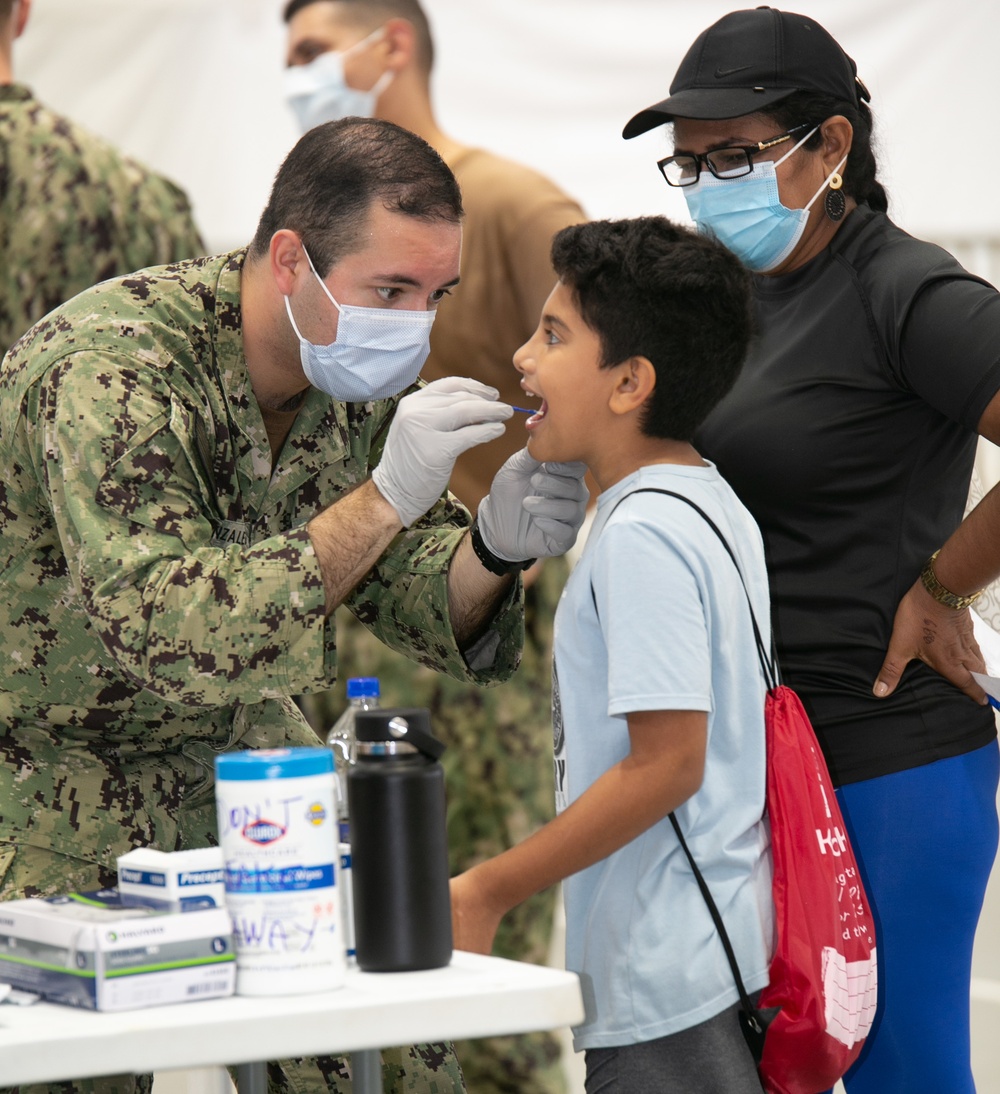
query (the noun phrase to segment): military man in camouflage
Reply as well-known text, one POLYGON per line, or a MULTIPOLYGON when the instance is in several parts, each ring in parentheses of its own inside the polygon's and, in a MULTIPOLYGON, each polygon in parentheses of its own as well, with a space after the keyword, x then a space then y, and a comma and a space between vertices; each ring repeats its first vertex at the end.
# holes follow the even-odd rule
POLYGON ((104 279, 149 266, 205 254, 186 195, 172 182, 154 173, 77 124, 43 106, 26 86, 15 82, 12 63, 13 41, 24 31, 32 0, 0 0, 0 255, 0 356, 39 318, 80 291, 104 279))
MULTIPOLYGON (((454 377, 417 386, 435 307, 458 278, 462 206, 455 178, 429 144, 391 123, 354 118, 314 128, 299 141, 281 166, 252 244, 245 250, 146 270, 96 286, 52 312, 18 342, 0 365, 0 713, 0 899, 114 883, 116 857, 135 845, 170 850, 216 843, 213 762, 218 751, 317 743, 290 695, 330 688, 338 671, 332 613, 342 601, 387 645, 426 665, 477 685, 506 679, 516 668, 524 629, 519 572, 531 558, 565 552, 582 520, 586 496, 581 466, 538 465, 522 450, 501 469, 471 528, 469 513, 444 491, 458 453, 503 431, 512 410, 481 382, 454 377)), ((465 1087, 450 1049, 423 1046, 384 1055, 386 1091, 447 1094, 465 1087)), ((270 1069, 274 1087, 302 1094, 351 1089, 343 1060, 286 1061, 270 1069)), ((128 1090, 124 1079, 98 1088, 128 1090)))

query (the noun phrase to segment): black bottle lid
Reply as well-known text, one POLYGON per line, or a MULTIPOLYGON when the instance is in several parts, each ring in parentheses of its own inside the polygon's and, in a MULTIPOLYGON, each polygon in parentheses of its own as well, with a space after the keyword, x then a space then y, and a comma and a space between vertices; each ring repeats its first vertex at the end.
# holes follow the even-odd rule
POLYGON ((444 752, 446 745, 432 735, 429 710, 422 708, 383 708, 356 711, 355 719, 355 736, 359 746, 368 743, 391 743, 408 744, 431 759, 437 760, 444 752))

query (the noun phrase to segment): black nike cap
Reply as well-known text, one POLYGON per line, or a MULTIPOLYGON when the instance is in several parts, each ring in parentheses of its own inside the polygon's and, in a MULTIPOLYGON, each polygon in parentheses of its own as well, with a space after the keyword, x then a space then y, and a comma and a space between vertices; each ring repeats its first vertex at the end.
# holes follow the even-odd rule
POLYGON ((711 120, 740 117, 764 109, 801 90, 823 93, 851 102, 869 99, 868 91, 857 77, 856 64, 824 28, 809 17, 764 6, 729 13, 700 34, 681 62, 670 88, 670 97, 636 114, 623 129, 623 138, 631 138, 678 117, 711 120))

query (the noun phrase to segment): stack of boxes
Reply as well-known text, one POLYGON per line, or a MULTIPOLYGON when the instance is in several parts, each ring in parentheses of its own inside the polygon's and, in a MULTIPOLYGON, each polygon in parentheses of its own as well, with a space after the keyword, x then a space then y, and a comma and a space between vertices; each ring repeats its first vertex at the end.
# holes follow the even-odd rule
POLYGON ((0 981, 52 1001, 103 1011, 118 1011, 230 995, 234 992, 236 968, 231 919, 225 904, 222 857, 218 848, 169 853, 140 848, 118 859, 119 888, 43 899, 24 899, 0 903, 0 981))

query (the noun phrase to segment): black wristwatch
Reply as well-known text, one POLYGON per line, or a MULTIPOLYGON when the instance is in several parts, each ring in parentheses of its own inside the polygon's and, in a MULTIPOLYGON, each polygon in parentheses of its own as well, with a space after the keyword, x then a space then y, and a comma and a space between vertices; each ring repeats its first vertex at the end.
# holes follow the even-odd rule
POLYGON ((476 556, 486 569, 497 576, 504 576, 526 570, 535 563, 536 558, 520 561, 509 561, 498 557, 486 546, 479 528, 478 518, 474 518, 470 531, 471 543, 476 556))

